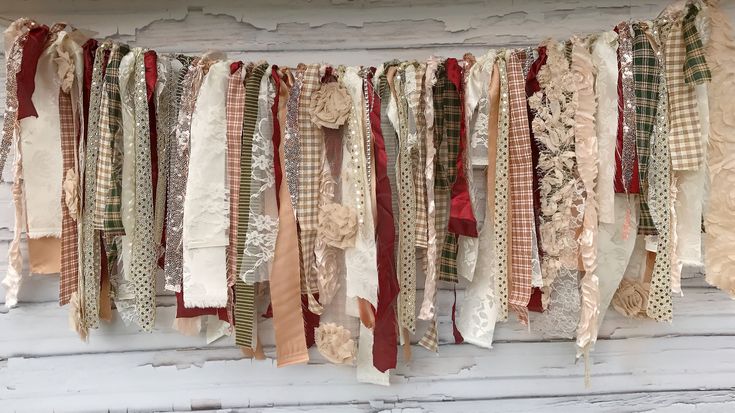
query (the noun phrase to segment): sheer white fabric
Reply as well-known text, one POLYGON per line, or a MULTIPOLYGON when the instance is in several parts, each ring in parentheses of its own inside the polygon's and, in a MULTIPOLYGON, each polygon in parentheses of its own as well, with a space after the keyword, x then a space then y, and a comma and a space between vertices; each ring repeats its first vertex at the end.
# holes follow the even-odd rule
MULTIPOLYGON (((488 218, 479 235, 479 249, 484 252, 478 256, 472 281, 465 291, 465 296, 458 309, 456 319, 456 327, 461 333, 464 341, 485 348, 491 348, 493 339, 495 325, 498 318, 498 302, 494 286, 496 263, 495 254, 493 246, 494 232, 493 220, 488 218)), ((488 210, 483 213, 487 216, 488 210)))
POLYGON ((120 255, 117 265, 121 270, 114 281, 116 287, 115 304, 119 314, 126 325, 130 325, 136 322, 135 293, 132 282, 130 266, 131 260, 133 236, 135 232, 135 172, 136 168, 135 159, 135 142, 136 138, 134 108, 131 82, 136 60, 143 50, 135 48, 121 59, 119 70, 119 84, 121 100, 122 128, 122 151, 123 157, 121 179, 121 220, 126 234, 118 239, 120 255))
POLYGON ((597 72, 597 76, 595 80, 595 89, 598 106, 595 119, 598 142, 599 168, 596 190, 599 207, 599 222, 610 224, 614 223, 615 211, 614 177, 615 173, 615 155, 618 121, 618 105, 617 82, 618 77, 617 58, 617 35, 613 30, 601 34, 592 44, 592 60, 597 72))
MULTIPOLYGON (((467 127, 471 149, 465 152, 466 177, 468 182, 470 199, 474 217, 485 215, 484 207, 486 203, 486 196, 480 196, 481 189, 477 186, 484 184, 485 178, 475 183, 473 169, 475 158, 472 153, 477 149, 486 155, 488 142, 488 132, 489 110, 488 102, 489 84, 495 58, 495 51, 491 51, 481 57, 470 67, 465 84, 465 108, 467 127)), ((457 274, 472 282, 475 272, 479 249, 479 238, 460 235, 458 239, 457 266, 457 274)), ((478 218, 478 234, 482 229, 482 225, 478 218)))
POLYGON ((229 63, 222 61, 212 65, 204 79, 194 110, 191 128, 190 163, 184 203, 183 248, 183 283, 185 307, 225 307, 227 303, 226 251, 228 243, 229 213, 229 202, 227 198, 226 171, 226 100, 229 70, 229 63))
POLYGON ((424 294, 418 317, 424 320, 434 320, 436 313, 435 307, 436 289, 436 272, 437 242, 435 222, 434 177, 434 164, 433 159, 436 152, 433 142, 434 135, 433 120, 434 115, 432 94, 436 79, 435 73, 440 59, 433 56, 428 59, 425 75, 424 88, 425 107, 424 112, 426 123, 426 134, 425 138, 426 150, 426 164, 424 169, 426 180, 428 236, 427 241, 424 294))
MULTIPOLYGON (((478 223, 479 238, 460 237, 457 263, 458 273, 470 281, 457 313, 456 325, 466 342, 485 348, 491 348, 495 325, 498 318, 498 301, 495 289, 496 259, 493 245, 494 235, 494 227, 492 215, 488 215, 491 210, 485 195, 480 195, 477 187, 473 184, 470 188, 473 204, 473 211, 478 223)), ((495 61, 496 53, 492 51, 479 58, 471 68, 467 81, 466 95, 470 98, 465 108, 470 118, 469 125, 472 146, 479 148, 487 154, 489 111, 489 83, 495 61)), ((487 180, 483 176, 482 183, 487 180)))
POLYGON ((636 243, 636 237, 638 222, 638 195, 616 194, 614 208, 614 221, 620 223, 625 222, 629 210, 630 212, 630 228, 626 230, 622 224, 600 223, 598 230, 598 267, 597 272, 599 281, 600 299, 598 322, 598 329, 601 324, 612 299, 625 273, 636 243))
POLYGON ((354 300, 359 297, 367 300, 377 308, 377 292, 378 284, 377 253, 375 239, 375 231, 372 213, 373 208, 370 193, 370 186, 367 181, 364 148, 364 135, 362 79, 359 75, 357 67, 348 67, 340 79, 351 95, 353 104, 345 134, 343 138, 342 191, 342 204, 354 208, 358 213, 358 231, 355 242, 355 247, 345 248, 347 309, 347 313, 353 316, 360 316, 354 300))
MULTIPOLYGON (((258 115, 252 143, 252 162, 250 202, 250 210, 248 216, 248 230, 246 234, 243 262, 241 276, 245 282, 250 283, 268 281, 275 249, 275 245, 278 228, 278 212, 276 204, 275 178, 274 173, 274 155, 272 142, 273 122, 271 108, 275 95, 275 90, 269 76, 265 75, 261 80, 258 99, 258 115)), ((269 68, 265 73, 271 73, 269 68)))
POLYGON ((39 117, 29 116, 19 121, 19 136, 22 149, 23 188, 28 238, 52 237, 60 237, 62 217, 61 207, 63 172, 59 119, 58 95, 61 82, 57 75, 57 66, 53 59, 57 56, 57 45, 65 38, 66 32, 60 32, 53 44, 49 45, 41 54, 36 68, 35 89, 31 98, 39 117))

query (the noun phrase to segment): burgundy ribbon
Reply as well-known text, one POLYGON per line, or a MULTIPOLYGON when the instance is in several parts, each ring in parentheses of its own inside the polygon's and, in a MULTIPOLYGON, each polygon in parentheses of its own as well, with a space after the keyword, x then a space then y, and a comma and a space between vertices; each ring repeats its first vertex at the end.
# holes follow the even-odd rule
POLYGON ((278 70, 278 66, 273 65, 271 75, 275 89, 275 93, 274 102, 271 108, 273 123, 273 127, 272 140, 274 152, 274 168, 276 196, 277 206, 280 207, 280 196, 279 192, 282 179, 282 174, 279 149, 281 137, 280 124, 278 118, 279 95, 281 83, 281 79, 278 70))
POLYGON ((376 235, 378 275, 378 304, 375 320, 373 352, 373 363, 376 369, 383 372, 396 367, 398 331, 395 310, 395 304, 399 291, 399 286, 396 274, 396 268, 394 251, 395 243, 395 230, 393 217, 391 188, 387 170, 387 155, 381 128, 380 97, 374 90, 371 80, 374 68, 367 79, 368 95, 373 97, 373 104, 369 115, 371 131, 373 137, 376 181, 376 200, 377 206, 376 235))
MULTIPOLYGON (((533 180, 533 196, 534 214, 537 240, 541 240, 540 233, 540 220, 539 220, 541 208, 539 182, 540 177, 538 173, 539 153, 540 150, 538 141, 534 137, 532 126, 532 121, 535 115, 529 106, 528 112, 531 141, 533 180)), ((537 77, 539 71, 547 62, 546 46, 538 47, 538 58, 533 62, 526 79, 526 91, 527 97, 531 97, 535 93, 541 90, 537 77)), ((543 312, 541 289, 534 287, 527 307, 530 311, 539 312, 543 312)), ((538 246, 539 257, 543 257, 543 251, 539 241, 538 246)))
POLYGON ((448 227, 449 232, 476 238, 478 236, 477 227, 477 223, 473 213, 471 201, 469 193, 469 187, 464 167, 464 158, 467 144, 464 103, 464 96, 462 84, 463 75, 461 67, 456 58, 448 58, 445 62, 447 77, 453 84, 460 98, 460 129, 459 150, 457 155, 456 164, 457 171, 456 175, 456 179, 452 186, 450 212, 448 227))
POLYGON ((30 116, 39 117, 32 100, 32 96, 35 90, 35 78, 38 61, 44 49, 49 33, 49 28, 45 25, 41 25, 33 28, 28 32, 26 41, 24 45, 19 71, 16 75, 17 87, 17 98, 18 102, 17 117, 18 121, 30 116))

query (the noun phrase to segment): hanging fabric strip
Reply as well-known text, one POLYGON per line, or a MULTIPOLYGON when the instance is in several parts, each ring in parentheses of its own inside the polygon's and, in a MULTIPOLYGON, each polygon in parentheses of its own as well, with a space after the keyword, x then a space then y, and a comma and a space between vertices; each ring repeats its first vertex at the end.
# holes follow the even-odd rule
POLYGON ((425 272, 424 296, 419 313, 419 318, 423 320, 430 320, 430 325, 424 337, 420 340, 419 344, 431 351, 436 352, 438 347, 438 339, 435 302, 436 297, 437 263, 437 243, 436 208, 434 185, 434 176, 436 149, 434 145, 434 108, 433 91, 436 80, 436 72, 439 62, 437 58, 432 56, 427 61, 424 85, 424 115, 426 126, 424 139, 426 147, 426 162, 424 168, 426 183, 427 215, 427 222, 428 226, 425 272))
POLYGON ((78 152, 77 143, 77 134, 81 129, 82 122, 81 113, 81 82, 83 66, 82 48, 66 35, 58 48, 57 69, 62 81, 59 93, 59 110, 61 149, 63 166, 62 225, 61 250, 61 266, 59 286, 59 304, 64 305, 68 303, 73 293, 77 291, 79 271, 78 230, 78 221, 80 213, 78 152))
POLYGON ((677 171, 698 169, 704 155, 700 140, 701 128, 694 84, 686 83, 684 69, 687 59, 687 48, 683 29, 684 19, 681 15, 673 22, 665 44, 666 57, 665 61, 668 93, 670 125, 669 136, 669 143, 673 170, 677 171))
POLYGON ((651 217, 647 201, 648 183, 647 179, 650 154, 650 141, 656 118, 656 109, 659 98, 658 94, 660 70, 658 66, 655 54, 648 37, 649 27, 647 23, 642 22, 633 24, 633 70, 636 100, 636 151, 638 162, 638 174, 641 197, 639 198, 640 210, 638 232, 644 235, 656 235, 655 226, 651 217))
MULTIPOLYGON (((0 147, 0 168, 4 168, 8 153, 15 142, 14 137, 16 133, 18 104, 17 99, 17 74, 20 69, 24 45, 27 38, 27 28, 36 24, 32 20, 21 18, 12 23, 4 32, 5 41, 6 73, 6 91, 2 143, 0 147)), ((14 155, 12 195, 15 215, 15 222, 13 230, 13 238, 9 246, 8 257, 8 271, 1 284, 5 287, 5 306, 12 309, 17 303, 17 297, 22 279, 23 261, 20 250, 20 243, 25 221, 22 205, 21 180, 22 176, 20 160, 21 156, 20 149, 16 143, 14 155)))
POLYGON ((195 59, 190 64, 182 81, 180 104, 176 129, 176 138, 169 153, 170 159, 170 174, 167 204, 166 246, 164 266, 165 280, 165 288, 170 291, 180 292, 183 274, 182 253, 183 208, 189 164, 189 147, 192 115, 203 76, 204 64, 200 59, 195 59))
POLYGON ((411 131, 415 136, 416 141, 413 153, 414 165, 418 165, 414 175, 416 214, 416 248, 427 248, 428 226, 426 186, 425 174, 419 173, 426 163, 426 143, 424 138, 426 131, 426 118, 424 115, 426 102, 424 82, 426 71, 426 64, 422 63, 414 62, 412 71, 414 75, 414 79, 410 79, 410 84, 413 86, 408 96, 409 100, 409 110, 411 122, 411 131))
POLYGON ((114 44, 110 51, 110 57, 108 62, 102 87, 102 95, 100 105, 100 118, 99 122, 100 132, 98 155, 98 161, 96 173, 95 205, 93 221, 96 230, 105 230, 105 235, 109 237, 124 234, 120 213, 120 199, 112 194, 113 187, 115 164, 114 150, 117 150, 118 133, 122 133, 121 122, 122 124, 121 103, 118 80, 120 63, 123 57, 128 51, 127 46, 114 44), (106 213, 109 205, 110 215, 106 213))
POLYGON ((61 81, 57 75, 57 66, 54 60, 57 55, 57 48, 66 33, 59 35, 55 32, 59 27, 55 26, 50 33, 47 28, 42 36, 33 36, 39 28, 35 28, 30 32, 24 48, 24 54, 21 64, 21 71, 18 75, 18 139, 23 151, 22 158, 23 177, 22 181, 26 224, 29 241, 29 261, 33 273, 43 269, 53 272, 58 272, 60 268, 60 241, 62 226, 62 207, 63 161, 60 146, 58 95, 61 81), (34 73, 35 77, 23 76, 26 71, 34 73), (22 118, 22 112, 28 112, 28 117, 22 118), (44 256, 43 251, 51 252, 44 256))
POLYGON ((243 252, 246 242, 246 235, 249 229, 248 220, 250 211, 253 159, 253 136, 258 115, 259 94, 261 87, 261 81, 264 76, 269 65, 265 62, 255 67, 245 81, 245 96, 242 123, 241 153, 239 159, 240 163, 239 167, 240 173, 237 218, 238 233, 237 238, 237 257, 239 265, 238 272, 239 276, 235 279, 235 288, 236 306, 235 310, 236 322, 236 341, 238 345, 247 347, 255 348, 255 344, 253 332, 256 324, 255 305, 255 284, 243 279, 242 275, 245 270, 243 252))
MULTIPOLYGON (((454 165, 459 147, 461 114, 459 94, 449 77, 446 61, 437 69, 437 80, 434 90, 435 127, 434 131, 435 137, 434 145, 437 149, 436 158, 436 172, 435 187, 437 239, 442 243, 438 244, 439 258, 439 280, 458 283, 456 263, 457 249, 457 235, 448 231, 448 226, 451 202, 450 191, 455 180, 457 171, 454 165)), ((457 70, 457 66, 449 65, 457 70)))
POLYGON ((616 177, 615 184, 617 193, 639 193, 639 187, 635 144, 636 140, 635 95, 634 77, 632 68, 633 60, 632 37, 629 24, 622 21, 615 29, 619 37, 618 60, 618 96, 619 120, 617 141, 616 162, 619 166, 616 170, 616 177))
MULTIPOLYGON (((669 124, 668 110, 670 106, 667 97, 668 80, 664 74, 664 64, 660 65, 659 97, 656 120, 655 131, 652 140, 651 159, 648 178, 649 186, 648 201, 652 218, 655 224, 658 237, 656 241, 655 258, 652 274, 646 314, 657 321, 672 321, 671 266, 671 176, 669 124)), ((664 17, 656 23, 659 37, 657 40, 658 44, 666 44, 668 34, 676 35, 674 31, 669 32, 671 22, 664 17)))
POLYGON ((484 223, 480 231, 478 242, 478 251, 483 251, 478 255, 472 280, 466 289, 456 316, 456 327, 464 341, 485 348, 491 348, 500 305, 496 291, 495 275, 497 267, 494 244, 494 227, 496 155, 496 145, 500 129, 498 123, 499 117, 501 92, 500 71, 498 66, 496 53, 492 51, 479 59, 476 65, 491 65, 484 73, 488 77, 487 82, 484 86, 487 90, 487 121, 485 125, 487 137, 487 151, 488 166, 486 176, 486 194, 484 209, 484 223))
POLYGON ((500 92, 498 126, 498 133, 496 143, 494 182, 493 188, 494 192, 494 206, 492 210, 494 225, 494 239, 493 244, 496 267, 495 276, 495 291, 497 295, 499 305, 498 312, 498 319, 506 322, 508 314, 508 296, 509 286, 508 265, 509 207, 509 101, 506 53, 500 53, 497 61, 500 84, 500 92))
POLYGON ((84 307, 82 311, 84 318, 84 329, 97 328, 99 323, 100 277, 100 237, 93 224, 96 182, 96 175, 97 153, 99 141, 99 105, 101 98, 103 73, 105 62, 104 56, 111 46, 109 43, 103 43, 96 50, 92 75, 90 97, 88 128, 85 148, 83 210, 81 228, 81 245, 82 263, 80 283, 81 303, 84 307))
MULTIPOLYGON (((276 203, 275 188, 274 153, 271 139, 273 134, 273 118, 271 112, 274 96, 274 89, 269 74, 271 68, 267 68, 262 77, 259 87, 257 117, 253 134, 252 151, 252 166, 251 179, 253 183, 249 193, 250 205, 248 216, 248 228, 245 240, 243 263, 240 274, 246 282, 251 283, 267 281, 270 273, 278 228, 278 211, 276 203)), ((258 75, 257 67, 252 74, 258 75)))
POLYGON ((614 189, 615 171, 615 152, 617 128, 617 113, 618 109, 617 92, 617 35, 613 30, 600 34, 592 43, 592 58, 596 69, 595 88, 597 105, 596 122, 596 131, 598 139, 599 168, 595 192, 598 200, 598 216, 600 223, 614 224, 615 193, 614 189))
POLYGON ((397 328, 395 314, 395 301, 399 291, 399 287, 395 272, 395 258, 394 254, 395 232, 393 225, 392 196, 388 179, 387 158, 384 141, 380 127, 381 109, 381 103, 380 96, 374 91, 369 76, 366 80, 368 91, 368 95, 372 101, 370 114, 370 125, 374 142, 374 149, 376 184, 377 220, 376 229, 376 240, 378 252, 378 301, 375 319, 375 325, 373 349, 373 364, 379 371, 383 372, 396 367, 397 349, 397 328))
POLYGON ((397 272, 400 278, 400 293, 398 305, 398 312, 401 328, 413 333, 415 329, 416 266, 415 244, 416 230, 416 218, 415 191, 411 153, 412 149, 409 134, 408 115, 408 102, 406 92, 407 76, 413 77, 414 73, 409 73, 407 64, 403 63, 399 68, 394 81, 395 97, 398 119, 397 189, 399 194, 398 257, 397 272))
POLYGON ((309 308, 311 312, 318 314, 322 312, 321 306, 313 296, 318 293, 318 283, 315 268, 315 258, 314 253, 318 216, 318 204, 320 181, 320 175, 324 145, 323 130, 311 121, 310 110, 312 97, 321 85, 320 70, 320 64, 311 64, 304 67, 301 83, 298 104, 297 118, 300 150, 298 193, 299 195, 298 206, 294 208, 297 212, 299 227, 299 243, 301 250, 301 258, 302 274, 309 300, 309 308))
POLYGON ((530 130, 525 93, 525 82, 521 61, 516 53, 509 53, 507 60, 507 70, 509 101, 509 153, 511 236, 511 263, 510 288, 508 302, 512 310, 517 313, 522 323, 527 325, 528 319, 527 305, 530 299, 532 271, 531 265, 532 251, 531 235, 534 233, 532 156, 530 142, 530 130))
POLYGON ((575 112, 576 85, 565 54, 565 43, 547 43, 547 63, 539 70, 538 77, 541 89, 529 98, 529 104, 536 117, 533 122, 533 131, 540 148, 539 157, 541 215, 540 238, 544 254, 541 262, 544 281, 542 301, 544 313, 533 326, 545 335, 570 338, 574 336, 579 318, 580 303, 579 298, 577 232, 582 222, 584 206, 583 199, 584 188, 577 175, 574 142, 574 135, 571 131, 575 112), (565 163, 554 162, 559 157, 570 159, 565 163))
POLYGON ((713 69, 713 78, 708 88, 710 116, 710 136, 707 152, 707 159, 709 186, 709 198, 704 215, 706 233, 704 237, 706 281, 735 298, 735 279, 732 275, 735 268, 735 259, 732 255, 732 246, 735 242, 735 232, 733 228, 731 192, 735 174, 725 166, 731 164, 735 159, 735 141, 732 137, 733 96, 735 96, 735 85, 732 81, 735 77, 735 45, 733 29, 727 15, 722 11, 717 1, 709 2, 708 13, 711 20, 711 34, 706 50, 706 57, 713 69))
POLYGON ((155 319, 155 282, 154 278, 157 254, 153 230, 153 196, 149 112, 145 74, 145 52, 137 56, 132 81, 132 93, 135 99, 134 112, 136 121, 135 170, 135 229, 133 235, 133 245, 130 264, 131 277, 135 291, 135 301, 138 320, 141 328, 147 332, 152 331, 155 319))
POLYGON ((574 115, 575 150, 577 162, 577 169, 585 191, 585 201, 582 228, 579 238, 579 253, 584 274, 580 282, 581 305, 579 322, 576 335, 577 357, 586 356, 596 341, 600 300, 599 281, 597 274, 597 241, 598 233, 597 198, 595 192, 595 184, 598 174, 598 145, 595 126, 596 103, 594 88, 596 72, 592 62, 592 56, 590 52, 590 40, 573 37, 572 42, 573 51, 571 67, 577 87, 577 109, 574 115))
POLYGON ((4 119, 2 140, 0 143, 0 174, 4 169, 7 157, 12 147, 18 113, 18 96, 17 91, 18 87, 17 76, 20 70, 24 46, 28 37, 28 30, 37 23, 27 18, 20 18, 10 24, 4 32, 4 37, 6 64, 6 78, 5 83, 6 101, 4 111, 4 119))
POLYGON ((456 59, 450 58, 445 61, 445 67, 448 79, 452 83, 459 102, 459 135, 456 143, 457 147, 451 149, 452 153, 456 153, 456 158, 450 158, 450 162, 456 162, 456 176, 451 187, 451 196, 450 215, 448 225, 448 231, 455 234, 473 237, 477 237, 477 223, 473 214, 465 168, 465 154, 467 146, 467 138, 464 106, 463 85, 463 70, 456 59))
POLYGON ((203 81, 193 112, 191 125, 190 164, 186 187, 186 197, 184 201, 183 242, 183 287, 185 295, 185 306, 190 307, 225 307, 227 303, 227 279, 226 256, 229 222, 229 207, 226 182, 226 137, 227 133, 225 108, 229 62, 219 61, 211 66, 203 81))
MULTIPOLYGON (((296 203, 290 193, 290 189, 295 188, 293 178, 289 175, 299 170, 287 166, 293 155, 293 145, 288 141, 294 138, 287 135, 293 132, 285 119, 294 117, 296 108, 294 99, 290 98, 287 80, 279 83, 278 116, 279 122, 284 128, 274 128, 274 132, 282 133, 279 147, 281 168, 285 173, 279 188, 280 192, 279 229, 277 237, 272 271, 270 279, 271 297, 276 346, 277 366, 283 366, 307 362, 309 358, 306 344, 304 319, 301 309, 299 255, 296 216, 293 208, 296 203)), ((298 90, 293 86, 290 90, 298 94, 298 90)))

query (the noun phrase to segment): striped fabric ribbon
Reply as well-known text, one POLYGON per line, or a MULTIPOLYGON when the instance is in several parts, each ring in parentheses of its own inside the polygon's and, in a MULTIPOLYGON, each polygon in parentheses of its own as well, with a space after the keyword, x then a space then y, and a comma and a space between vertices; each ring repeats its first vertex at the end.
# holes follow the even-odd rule
MULTIPOLYGON (((258 113, 258 99, 261 80, 268 67, 268 63, 262 63, 253 68, 245 82, 245 101, 242 122, 242 134, 240 158, 240 171, 239 194, 250 194, 252 163, 252 140, 258 113)), ((246 283, 238 276, 235 281, 235 309, 234 313, 236 337, 236 345, 254 348, 256 344, 253 339, 253 332, 255 324, 255 285, 251 283, 246 283)), ((242 261, 245 238, 248 228, 248 215, 250 200, 249 196, 240 196, 238 201, 237 216, 237 251, 238 269, 237 274, 241 274, 242 261)))

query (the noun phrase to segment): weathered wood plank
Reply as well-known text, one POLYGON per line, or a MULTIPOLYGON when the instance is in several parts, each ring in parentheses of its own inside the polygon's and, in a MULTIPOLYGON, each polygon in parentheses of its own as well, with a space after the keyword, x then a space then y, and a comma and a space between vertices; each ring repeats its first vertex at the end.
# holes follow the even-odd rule
POLYGON ((243 360, 238 349, 220 349, 116 353, 112 354, 59 356, 50 361, 46 358, 11 358, 2 366, 3 386, 0 390, 0 399, 6 410, 25 409, 67 411, 114 409, 186 410, 207 400, 214 407, 226 408, 247 406, 343 404, 376 400, 425 402, 429 401, 543 397, 640 392, 676 391, 682 389, 722 390, 730 388, 735 370, 735 353, 731 337, 671 337, 673 338, 610 340, 598 343, 594 358, 592 387, 586 391, 583 384, 584 367, 580 364, 574 364, 567 343, 499 343, 494 351, 479 352, 471 346, 446 346, 440 358, 421 349, 415 349, 413 361, 407 365, 401 364, 391 379, 392 387, 385 387, 355 384, 353 369, 319 362, 277 370, 271 361, 243 360), (705 363, 707 354, 718 354, 717 363, 705 363))
MULTIPOLYGON (((81 342, 68 326, 68 307, 60 308, 55 303, 26 304, 6 313, 0 313, 0 331, 9 331, 14 333, 0 336, 0 359, 16 357, 48 357, 81 353, 96 354, 115 352, 161 350, 196 348, 220 348, 234 346, 232 338, 224 338, 208 346, 203 335, 196 337, 184 336, 172 329, 175 312, 175 302, 172 297, 159 297, 159 303, 154 331, 150 334, 139 332, 136 326, 126 327, 117 316, 111 324, 103 323, 100 329, 92 332, 88 343, 81 342)), ((686 289, 686 295, 675 299, 675 323, 655 323, 651 320, 634 320, 625 318, 612 309, 608 311, 600 330, 599 340, 616 340, 645 337, 697 336, 735 336, 735 302, 728 299, 725 294, 713 289, 686 289)), ((545 338, 513 320, 496 325, 495 343, 530 342, 541 342, 545 338)), ((440 291, 438 299, 440 344, 454 343, 450 311, 453 297, 450 291, 440 291)), ((274 346, 272 320, 263 319, 259 327, 262 343, 266 346, 274 346)), ((413 343, 417 342, 428 326, 427 322, 419 321, 413 343)), ((571 358, 573 352, 573 346, 570 341, 567 347, 571 358)), ((460 290, 457 297, 461 303, 463 294, 460 290)), ((488 351, 477 348, 478 352, 488 351)), ((531 314, 533 323, 535 314, 531 314)))

